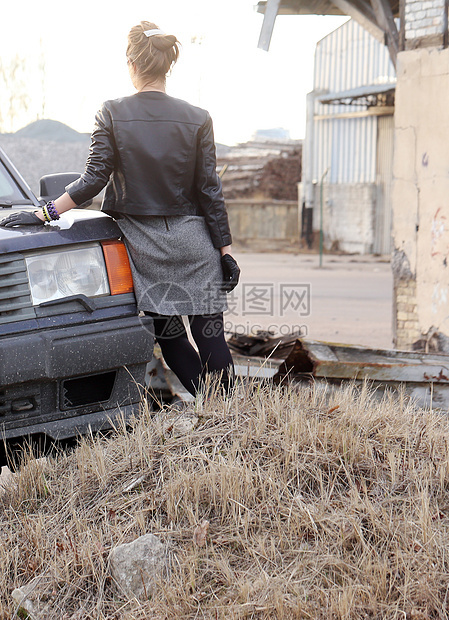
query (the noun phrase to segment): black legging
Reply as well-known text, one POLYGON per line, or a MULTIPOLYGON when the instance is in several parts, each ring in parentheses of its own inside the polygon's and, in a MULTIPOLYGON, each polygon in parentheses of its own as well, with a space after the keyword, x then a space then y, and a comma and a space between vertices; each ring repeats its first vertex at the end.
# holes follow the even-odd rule
POLYGON ((188 317, 193 338, 199 350, 199 355, 190 342, 181 316, 167 316, 150 313, 146 313, 153 317, 155 339, 160 346, 164 359, 169 367, 177 376, 183 385, 191 394, 196 395, 207 372, 220 374, 223 387, 228 390, 232 382, 233 376, 233 360, 224 336, 224 327, 223 314, 205 315, 193 315, 188 317))

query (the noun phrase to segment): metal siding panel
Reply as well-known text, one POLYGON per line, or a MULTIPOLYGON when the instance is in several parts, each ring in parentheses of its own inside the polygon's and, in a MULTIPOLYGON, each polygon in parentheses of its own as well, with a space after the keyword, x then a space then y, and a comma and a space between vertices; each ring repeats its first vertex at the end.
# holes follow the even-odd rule
POLYGON ((322 121, 322 140, 323 146, 320 159, 319 166, 317 167, 315 179, 317 180, 320 179, 324 171, 328 166, 328 162, 330 161, 332 144, 332 141, 330 133, 333 124, 329 121, 322 121))
POLYGON ((361 156, 362 152, 360 148, 360 141, 357 123, 350 123, 350 128, 348 132, 350 135, 350 139, 353 146, 353 150, 352 155, 354 163, 354 171, 352 176, 351 181, 355 183, 359 182, 360 176, 360 172, 362 164, 361 156))
MULTIPOLYGON (((390 79, 396 75, 388 54, 388 50, 358 24, 354 20, 350 20, 318 43, 316 53, 316 66, 314 88, 334 92, 390 79)), ((319 154, 315 159, 315 167, 316 179, 320 179, 327 166, 332 165, 330 177, 331 182, 359 183, 375 182, 376 172, 377 117, 369 117, 360 119, 340 119, 316 121, 317 140, 316 145, 319 154)), ((349 111, 347 105, 327 105, 317 102, 315 109, 317 114, 337 114, 349 111)))
POLYGON ((338 147, 339 143, 338 139, 338 135, 339 121, 333 121, 329 123, 329 131, 331 142, 329 146, 330 150, 329 155, 330 175, 329 178, 332 183, 338 183, 338 176, 339 172, 338 163, 338 147))
POLYGON ((347 184, 350 172, 350 171, 354 166, 354 164, 350 165, 353 161, 353 150, 349 140, 350 133, 349 130, 349 124, 345 118, 345 122, 342 127, 342 141, 344 144, 344 159, 342 160, 343 172, 342 178, 344 178, 347 184))
POLYGON ((369 148, 368 139, 369 132, 368 131, 368 119, 364 119, 366 122, 360 125, 360 130, 358 138, 360 141, 362 157, 361 160, 361 166, 359 174, 358 182, 363 182, 364 175, 362 171, 367 171, 368 162, 367 161, 369 148))
POLYGON ((360 121, 364 121, 367 119, 357 119, 358 122, 354 123, 354 141, 356 145, 355 152, 356 161, 358 162, 356 168, 355 173, 352 180, 355 183, 362 183, 364 178, 364 174, 366 157, 366 152, 365 143, 366 139, 365 134, 366 123, 360 121), (356 152, 358 156, 356 158, 356 152))
POLYGON ((374 252, 382 254, 390 254, 392 247, 391 229, 392 217, 391 194, 392 178, 393 151, 394 129, 394 121, 393 116, 387 116, 378 119, 377 161, 376 172, 378 189, 377 196, 376 223, 375 227, 374 252))
POLYGON ((316 162, 320 148, 321 141, 320 140, 320 126, 319 121, 314 121, 313 130, 313 151, 312 155, 311 176, 311 180, 313 180, 315 174, 316 166, 316 162))
POLYGON ((352 55, 354 59, 353 78, 351 81, 351 87, 352 87, 359 82, 360 76, 359 78, 362 64, 361 66, 361 58, 360 51, 357 46, 356 51, 355 49, 355 54, 352 55))
POLYGON ((332 126, 332 122, 328 120, 325 121, 324 132, 325 148, 323 151, 322 165, 316 178, 320 178, 329 165, 331 168, 332 160, 332 138, 331 134, 332 126))
POLYGON ((315 121, 315 125, 314 174, 314 179, 319 180, 326 169, 330 167, 329 183, 376 183, 376 153, 377 117, 368 117, 366 118, 344 119, 324 119, 315 121))
POLYGON ((319 156, 316 161, 317 165, 314 169, 314 179, 316 180, 320 175, 323 164, 323 160, 326 155, 327 149, 328 148, 326 136, 326 125, 325 121, 318 121, 319 131, 318 129, 319 141, 317 147, 319 151, 319 156))
POLYGON ((370 83, 385 77, 394 77, 394 70, 386 46, 380 43, 353 20, 349 21, 320 41, 316 49, 316 70, 314 83, 316 88, 326 88, 330 90, 344 90, 370 83))
POLYGON ((368 118, 366 123, 364 125, 363 137, 364 151, 364 174, 361 178, 368 180, 370 174, 371 168, 371 152, 373 147, 371 139, 370 124, 371 118, 368 118))
POLYGON ((344 86, 347 72, 347 55, 346 51, 347 39, 347 35, 348 29, 340 30, 338 40, 337 48, 335 54, 335 58, 336 64, 338 64, 340 68, 339 75, 338 88, 343 90, 344 86))
POLYGON ((338 159, 337 166, 338 183, 344 183, 345 176, 347 171, 347 163, 345 150, 344 131, 344 127, 345 123, 343 118, 338 124, 338 137, 337 135, 338 143, 338 159))
POLYGON ((311 176, 313 177, 310 179, 312 182, 316 175, 316 171, 318 167, 318 162, 321 152, 321 147, 322 141, 321 137, 322 129, 320 121, 315 121, 314 124, 313 134, 314 138, 313 158, 311 176))
POLYGON ((340 177, 343 183, 347 183, 350 173, 351 169, 353 169, 353 164, 352 159, 348 150, 347 133, 347 119, 342 119, 343 121, 340 127, 340 138, 342 146, 342 156, 340 164, 341 170, 340 177))

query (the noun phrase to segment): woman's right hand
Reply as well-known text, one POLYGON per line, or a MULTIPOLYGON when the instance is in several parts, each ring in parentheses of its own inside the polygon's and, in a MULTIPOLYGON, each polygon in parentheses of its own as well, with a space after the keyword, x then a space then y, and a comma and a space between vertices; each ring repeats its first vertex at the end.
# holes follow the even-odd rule
POLYGON ((23 211, 21 212, 13 213, 9 215, 5 218, 0 221, 0 226, 5 227, 23 226, 38 225, 43 225, 44 221, 38 217, 37 212, 31 212, 23 211))

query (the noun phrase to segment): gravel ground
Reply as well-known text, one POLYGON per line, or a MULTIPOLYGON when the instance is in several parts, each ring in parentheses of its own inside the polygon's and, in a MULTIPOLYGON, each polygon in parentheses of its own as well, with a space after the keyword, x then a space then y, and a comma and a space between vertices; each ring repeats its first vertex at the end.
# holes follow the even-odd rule
POLYGON ((39 195, 39 179, 44 175, 61 172, 83 172, 90 144, 90 138, 77 142, 70 142, 44 141, 0 134, 0 146, 6 153, 36 195, 39 195))

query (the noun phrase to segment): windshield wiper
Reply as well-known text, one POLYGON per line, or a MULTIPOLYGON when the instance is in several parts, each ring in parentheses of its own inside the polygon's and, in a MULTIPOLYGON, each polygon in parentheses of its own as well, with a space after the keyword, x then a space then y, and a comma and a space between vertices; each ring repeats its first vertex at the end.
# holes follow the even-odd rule
POLYGON ((11 208, 13 203, 11 201, 1 200, 0 201, 0 208, 11 208))

